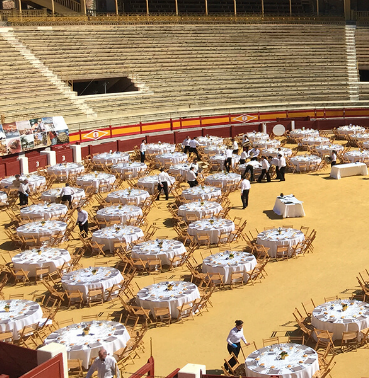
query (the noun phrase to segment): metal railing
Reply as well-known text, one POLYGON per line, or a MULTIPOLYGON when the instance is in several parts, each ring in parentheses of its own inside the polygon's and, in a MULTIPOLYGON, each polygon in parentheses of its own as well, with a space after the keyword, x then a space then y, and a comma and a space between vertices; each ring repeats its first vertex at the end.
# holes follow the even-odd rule
POLYGON ((76 12, 80 13, 81 11, 81 4, 77 2, 74 0, 53 0, 57 3, 67 8, 68 8, 73 11, 76 12))
MULTIPOLYGON (((44 9, 32 10, 22 10, 22 16, 29 17, 47 17, 47 8, 42 8, 44 9)), ((6 10, 0 10, 0 20, 3 21, 8 21, 9 16, 10 17, 16 17, 20 16, 20 13, 18 9, 10 9, 6 10)))

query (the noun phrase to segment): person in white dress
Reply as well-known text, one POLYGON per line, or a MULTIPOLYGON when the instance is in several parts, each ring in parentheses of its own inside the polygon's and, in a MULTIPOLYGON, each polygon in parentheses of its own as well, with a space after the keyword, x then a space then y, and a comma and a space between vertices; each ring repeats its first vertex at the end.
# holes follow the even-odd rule
POLYGON ((107 351, 104 349, 99 350, 99 356, 95 359, 90 368, 85 378, 90 378, 96 370, 98 378, 114 378, 112 377, 120 378, 120 372, 116 361, 114 357, 108 355, 107 351))
POLYGON ((140 153, 141 163, 144 163, 145 159, 146 145, 146 144, 145 140, 142 140, 142 142, 140 146, 140 153))
MULTIPOLYGON (((245 344, 246 345, 250 345, 245 338, 245 337, 243 333, 243 321, 241 320, 236 320, 235 323, 235 327, 231 329, 228 335, 227 340, 227 349, 229 353, 229 354, 234 353, 235 356, 238 357, 241 347, 241 339, 245 344)), ((232 357, 228 362, 231 367, 233 367, 236 363, 235 359, 232 357)), ((227 364, 224 364, 225 369, 228 370, 228 368, 227 364)))

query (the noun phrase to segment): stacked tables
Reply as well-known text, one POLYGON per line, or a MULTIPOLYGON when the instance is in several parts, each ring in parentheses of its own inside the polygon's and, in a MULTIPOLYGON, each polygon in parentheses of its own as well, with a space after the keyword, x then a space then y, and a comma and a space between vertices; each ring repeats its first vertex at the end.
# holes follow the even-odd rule
POLYGON ((136 240, 140 239, 144 236, 143 232, 140 228, 132 226, 118 225, 113 225, 113 226, 102 229, 94 232, 92 236, 92 240, 104 245, 104 250, 109 250, 112 252, 114 249, 114 243, 123 241, 129 244, 136 240))
POLYGON ((307 170, 309 170, 317 165, 321 163, 321 158, 315 155, 299 155, 295 156, 290 159, 290 163, 296 166, 296 171, 300 171, 300 166, 306 164, 307 168, 307 170))
POLYGON ((178 164, 184 162, 186 162, 188 158, 187 154, 182 152, 174 152, 172 153, 166 153, 159 155, 155 157, 158 162, 159 162, 163 165, 165 165, 165 163, 178 164))
MULTIPOLYGON (((108 289, 112 287, 113 285, 118 284, 124 280, 124 279, 119 270, 114 268, 108 267, 90 267, 88 268, 80 269, 69 273, 65 273, 62 277, 62 285, 68 292, 73 291, 79 290, 83 295, 84 300, 88 299, 87 296, 89 290, 102 288, 104 292, 108 289)), ((104 300, 106 300, 106 294, 104 294, 104 300)))
POLYGON ((199 200, 197 199, 205 200, 209 200, 212 198, 217 198, 221 197, 222 193, 220 188, 209 186, 197 186, 192 188, 184 189, 182 192, 182 197, 188 200, 199 200))
POLYGON ((157 239, 155 240, 151 240, 135 245, 132 249, 131 253, 133 258, 139 258, 143 260, 147 260, 155 258, 161 259, 162 265, 171 265, 171 260, 176 256, 183 255, 181 254, 186 253, 186 249, 182 242, 177 240, 165 239, 157 239))
POLYGON ((57 233, 64 233, 66 229, 67 225, 65 222, 57 221, 43 221, 39 222, 32 222, 21 226, 17 228, 17 232, 18 236, 23 237, 34 237, 37 239, 43 236, 49 236, 53 235, 57 233))
POLYGON ((305 143, 311 146, 319 146, 322 144, 327 143, 329 142, 329 138, 317 136, 310 136, 302 139, 302 143, 305 143))
POLYGON ((174 152, 175 150, 175 146, 174 144, 164 143, 148 143, 150 144, 146 144, 146 152, 149 154, 153 154, 157 155, 170 152, 174 152))
POLYGON ((337 133, 341 135, 348 135, 358 133, 365 133, 365 127, 358 126, 354 125, 344 125, 346 126, 341 126, 337 128, 337 133))
POLYGON ((132 172, 132 177, 137 177, 139 173, 146 170, 148 166, 144 163, 136 162, 122 162, 112 166, 111 169, 114 172, 121 173, 123 174, 128 171, 132 172))
POLYGON ((20 214, 22 218, 36 218, 40 219, 41 218, 46 220, 55 217, 62 217, 67 213, 68 209, 67 205, 52 203, 41 205, 37 204, 28 206, 21 209, 20 214))
POLYGON ((292 154, 292 150, 288 148, 266 148, 261 151, 261 154, 267 157, 272 156, 273 158, 277 158, 279 154, 281 154, 285 157, 291 156, 292 154))
MULTIPOLYGON (((151 176, 146 176, 139 179, 137 183, 138 185, 144 188, 151 194, 153 194, 157 188, 158 186, 159 181, 158 180, 158 175, 153 175, 151 176)), ((169 176, 170 181, 168 184, 168 186, 170 186, 175 182, 175 178, 171 176, 169 176)))
POLYGON ((70 174, 80 174, 85 171, 84 170, 84 166, 82 164, 78 163, 71 163, 67 162, 69 163, 62 163, 51 166, 47 169, 48 174, 52 175, 56 175, 60 180, 66 180, 70 174))
POLYGON ((70 261, 71 257, 68 251, 64 249, 56 248, 45 247, 41 247, 36 249, 28 250, 22 252, 16 255, 12 259, 13 264, 15 270, 22 269, 29 272, 29 277, 36 277, 36 269, 48 267, 50 272, 54 272, 66 262, 70 261))
POLYGON ((187 203, 180 206, 178 210, 178 215, 185 218, 189 215, 195 215, 199 219, 209 216, 217 215, 222 210, 222 206, 218 203, 213 201, 197 201, 195 202, 187 203))
MULTIPOLYGON (((61 199, 61 195, 62 188, 52 188, 42 193, 41 198, 41 200, 49 202, 56 202, 61 199)), ((84 189, 75 187, 69 187, 75 192, 72 196, 72 200, 80 200, 84 198, 85 198, 85 193, 84 189)))
POLYGON ((101 184, 106 184, 110 185, 114 184, 116 178, 114 175, 106 173, 102 173, 94 172, 96 173, 92 173, 86 174, 82 176, 77 177, 77 185, 84 187, 91 186, 95 188, 97 192, 98 191, 101 184))
POLYGON ((358 162, 363 162, 365 158, 367 161, 369 158, 369 150, 352 150, 354 151, 349 151, 344 154, 345 157, 353 163, 358 162))
POLYGON ((232 273, 244 272, 244 281, 247 282, 248 278, 247 272, 253 270, 257 262, 255 257, 251 253, 234 251, 225 251, 209 256, 203 260, 202 267, 202 272, 207 273, 219 273, 224 276, 224 283, 228 285, 231 281, 231 277, 232 273))
POLYGON ((169 169, 168 173, 174 176, 180 175, 184 177, 186 180, 187 176, 187 172, 190 170, 191 164, 189 163, 179 163, 181 164, 176 164, 171 166, 169 169))
POLYGON ((223 188, 228 184, 237 184, 241 179, 241 175, 234 173, 217 173, 207 176, 205 179, 205 183, 209 185, 220 186, 223 188))
POLYGON ((112 206, 101 209, 97 211, 96 218, 98 219, 102 219, 106 221, 120 221, 121 224, 124 224, 130 221, 131 218, 136 218, 142 215, 142 211, 140 207, 134 206, 125 205, 125 206, 120 205, 118 206, 112 206))
POLYGON ((128 162, 130 157, 129 153, 125 153, 117 151, 118 152, 108 153, 103 153, 95 155, 92 159, 94 163, 105 164, 116 164, 120 162, 128 162))
MULTIPOLYGON (((286 246, 291 247, 305 240, 304 233, 300 230, 295 229, 291 228, 274 228, 261 232, 257 237, 257 244, 262 245, 270 249, 268 252, 271 257, 276 257, 277 247, 280 246, 286 246)), ((289 256, 292 252, 290 247, 289 256)))
POLYGON ((246 377, 259 377, 276 376, 286 378, 310 378, 319 368, 318 355, 313 349, 304 345, 296 344, 276 344, 259 349, 251 353, 246 359, 245 363, 246 377), (285 354, 285 358, 281 358, 281 354, 285 354))
POLYGON ((277 197, 273 210, 277 215, 282 215, 284 219, 285 218, 292 217, 304 217, 305 213, 303 207, 303 202, 298 200, 297 199, 293 194, 290 195, 286 195, 282 197, 280 196, 277 197))
POLYGON ((149 193, 145 190, 139 189, 135 189, 127 188, 127 189, 116 191, 109 193, 106 199, 107 202, 118 203, 124 203, 122 204, 128 203, 135 202, 136 205, 140 205, 142 203, 149 197, 149 193))
POLYGON ((334 178, 335 179, 339 179, 342 177, 358 175, 368 176, 368 171, 367 166, 365 163, 361 163, 357 162, 358 163, 341 164, 332 166, 331 169, 330 177, 334 178))
POLYGON ((178 307, 185 303, 190 303, 200 298, 200 294, 196 285, 189 282, 179 281, 171 281, 169 282, 162 282, 148 286, 140 290, 137 294, 136 300, 138 304, 144 308, 152 310, 155 308, 160 307, 168 307, 172 318, 178 317, 178 312, 177 307, 178 307))
POLYGON ((97 357, 100 349, 103 348, 111 355, 116 351, 126 346, 130 337, 128 332, 124 325, 117 322, 100 320, 98 321, 83 322, 62 328, 52 333, 45 339, 44 343, 46 344, 54 342, 64 345, 66 347, 68 359, 80 359, 84 368, 88 369, 90 359, 97 357), (84 335, 83 330, 87 328, 89 329, 88 334, 84 335))
POLYGON ((322 156, 329 154, 329 155, 334 151, 339 152, 337 151, 341 151, 345 148, 343 146, 336 144, 323 144, 321 145, 316 147, 316 151, 322 156))
MULTIPOLYGON (((33 174, 34 175, 30 175, 24 176, 25 175, 20 176, 20 181, 28 180, 28 183, 31 190, 34 190, 41 186, 46 184, 46 180, 44 176, 35 175, 33 174)), ((10 176, 5 178, 0 181, 0 186, 5 188, 9 187, 13 187, 13 181, 15 180, 15 176, 10 176)))
POLYGON ((302 128, 304 129, 298 129, 292 130, 289 135, 295 138, 301 138, 309 136, 319 136, 319 131, 317 130, 312 129, 308 129, 302 128))
POLYGON ((215 136, 207 136, 203 137, 201 136, 196 138, 200 146, 220 145, 224 144, 223 143, 223 138, 215 136))
POLYGON ((219 218, 217 219, 205 219, 193 222, 188 226, 188 234, 197 237, 201 235, 208 235, 210 239, 210 244, 217 244, 220 235, 225 233, 229 233, 235 230, 235 226, 233 221, 226 219, 219 218))
POLYGON ((25 326, 29 326, 40 322, 43 314, 40 305, 35 302, 27 300, 0 300, 0 333, 13 332, 13 338, 18 340, 18 332, 22 330, 25 326))

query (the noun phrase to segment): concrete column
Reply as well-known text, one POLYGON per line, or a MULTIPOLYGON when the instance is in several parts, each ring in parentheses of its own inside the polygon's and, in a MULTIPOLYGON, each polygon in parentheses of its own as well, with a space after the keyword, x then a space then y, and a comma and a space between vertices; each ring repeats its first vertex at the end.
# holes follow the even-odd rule
POLYGON ((70 146, 73 151, 73 159, 75 163, 80 163, 82 162, 82 158, 81 147, 80 145, 72 145, 70 146))
POLYGON ((267 127, 266 123, 262 123, 262 131, 263 133, 267 133, 267 127))
POLYGON ((29 174, 28 158, 24 156, 19 156, 19 157, 21 172, 22 175, 29 174))
POLYGON ((295 122, 293 119, 291 122, 291 130, 295 130, 295 122))
POLYGON ((351 0, 344 0, 344 11, 345 19, 346 21, 351 20, 351 0))
POLYGON ((66 348, 65 346, 57 343, 50 343, 42 347, 37 350, 37 361, 38 365, 40 365, 45 362, 56 356, 58 354, 62 353, 63 357, 64 377, 68 377, 68 360, 66 348))
POLYGON ((54 151, 41 151, 40 154, 43 155, 47 155, 48 161, 48 165, 55 165, 56 163, 56 152, 54 151))

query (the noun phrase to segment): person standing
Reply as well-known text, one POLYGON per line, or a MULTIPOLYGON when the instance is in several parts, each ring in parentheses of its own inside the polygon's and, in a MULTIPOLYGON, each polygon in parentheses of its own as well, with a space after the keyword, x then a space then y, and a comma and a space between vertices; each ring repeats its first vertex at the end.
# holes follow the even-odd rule
POLYGON ((239 163, 241 166, 241 164, 245 164, 246 162, 247 157, 248 159, 248 154, 245 150, 241 152, 239 163))
POLYGON ((161 191, 164 190, 164 195, 165 193, 166 200, 168 200, 169 194, 169 192, 168 187, 170 182, 170 178, 168 174, 164 171, 164 168, 161 168, 158 177, 158 191, 157 200, 161 199, 160 198, 161 191))
POLYGON ((279 177, 280 181, 285 181, 285 177, 286 161, 285 157, 281 154, 279 154, 278 157, 278 165, 277 165, 279 169, 279 177))
POLYGON ((88 215, 87 211, 82 209, 81 207, 77 207, 78 214, 77 223, 79 227, 80 232, 83 237, 87 237, 88 235, 88 215))
POLYGON ((192 167, 196 176, 198 175, 199 167, 197 160, 198 159, 194 159, 190 166, 191 169, 192 167))
POLYGON ((22 193, 21 193, 19 188, 20 188, 21 183, 22 183, 20 179, 20 175, 16 173, 15 178, 12 183, 12 185, 13 187, 18 189, 19 203, 19 205, 21 205, 23 201, 22 193))
POLYGON ((249 155, 252 158, 257 158, 259 156, 260 152, 260 150, 256 147, 254 147, 250 150, 249 155))
POLYGON ((194 170, 194 167, 191 167, 189 171, 188 171, 186 175, 187 181, 191 188, 198 185, 197 177, 196 179, 196 174, 194 170))
POLYGON ((227 172, 229 172, 232 166, 232 157, 233 153, 232 149, 228 147, 226 150, 226 157, 224 165, 227 172))
POLYGON ((197 147, 199 144, 195 137, 194 139, 190 140, 189 145, 190 148, 189 149, 190 153, 195 153, 197 158, 197 160, 201 160, 199 156, 198 149, 197 151, 197 147))
POLYGON ((232 145, 233 150, 233 154, 238 155, 238 151, 239 147, 237 142, 233 137, 232 139, 233 147, 232 145))
POLYGON ((262 171, 259 177, 258 176, 258 181, 260 184, 265 174, 268 182, 272 181, 271 180, 269 172, 270 165, 268 161, 265 156, 262 156, 262 163, 261 161, 262 167, 262 171))
POLYGON ((242 142, 242 146, 244 151, 248 152, 250 147, 251 143, 246 134, 244 134, 243 137, 242 142))
POLYGON ((63 187, 60 194, 61 198, 61 201, 64 202, 68 201, 69 203, 69 208, 72 208, 72 198, 73 194, 75 194, 74 190, 71 188, 69 183, 67 183, 66 182, 65 187, 63 187))
POLYGON ((28 181, 27 179, 20 183, 19 190, 19 194, 20 206, 27 206, 28 204, 28 199, 30 192, 28 181))
POLYGON ((190 142, 191 140, 189 136, 188 136, 183 140, 182 144, 183 150, 183 152, 188 154, 190 150, 190 142))
POLYGON ((331 159, 331 167, 337 164, 337 152, 334 150, 333 149, 330 157, 331 159))
MULTIPOLYGON (((241 339, 245 344, 246 346, 250 345, 245 338, 242 328, 243 328, 243 321, 241 320, 236 320, 235 323, 235 327, 231 329, 227 338, 227 349, 229 353, 230 354, 234 353, 235 356, 238 357, 241 347, 241 343, 240 345, 241 339)), ((236 360, 232 357, 228 362, 231 367, 232 367, 236 364, 236 360)), ((228 368, 227 364, 224 364, 225 369, 228 370, 228 368)))
POLYGON ((140 146, 140 153, 141 163, 144 163, 145 159, 146 148, 146 144, 145 140, 142 140, 142 142, 140 146))
POLYGON ((102 348, 99 352, 97 357, 92 364, 85 378, 90 378, 96 370, 98 378, 114 378, 112 377, 120 378, 120 372, 116 361, 114 357, 108 355, 107 351, 102 348))
POLYGON ((248 204, 249 192, 251 187, 250 182, 250 181, 245 178, 241 181, 240 185, 241 191, 241 198, 243 206, 243 209, 247 208, 248 204))

